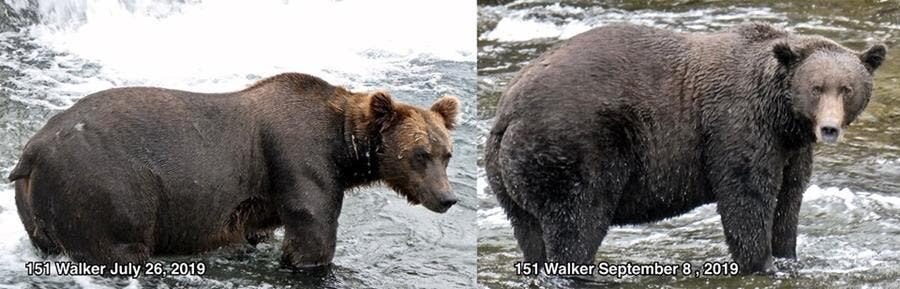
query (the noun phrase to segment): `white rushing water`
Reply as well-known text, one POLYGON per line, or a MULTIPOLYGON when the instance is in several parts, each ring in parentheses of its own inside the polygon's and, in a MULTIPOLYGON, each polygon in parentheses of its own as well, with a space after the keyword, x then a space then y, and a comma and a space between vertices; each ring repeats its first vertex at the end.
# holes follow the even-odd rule
MULTIPOLYGON (((474 91, 461 88, 472 84, 452 83, 445 68, 433 63, 467 63, 474 78, 476 8, 474 2, 447 0, 434 1, 396 0, 293 1, 271 0, 248 1, 46 0, 2 0, 15 9, 37 11, 38 23, 18 32, 0 33, 0 48, 10 48, 17 53, 0 53, 0 63, 19 75, 9 79, 9 99, 36 110, 55 111, 66 108, 85 95, 108 88, 122 86, 155 86, 204 92, 223 92, 241 89, 262 78, 284 72, 302 72, 318 76, 331 83, 354 90, 387 89, 401 92, 408 101, 427 104, 443 93, 474 95, 474 91)), ((426 255, 431 252, 410 253, 468 239, 474 240, 474 233, 455 233, 462 225, 454 223, 452 229, 446 229, 446 223, 466 221, 458 207, 446 215, 431 214, 421 207, 412 207, 391 192, 380 189, 377 193, 358 193, 345 202, 365 209, 345 210, 341 228, 358 226, 384 232, 381 225, 387 221, 397 239, 409 238, 405 246, 379 252, 359 252, 339 245, 338 254, 351 254, 335 262, 352 277, 338 277, 339 287, 354 286, 353 279, 372 279, 365 274, 385 269, 379 264, 353 264, 353 260, 369 258, 367 254, 402 254, 411 261, 397 260, 395 270, 368 284, 406 283, 402 279, 392 280, 390 276, 401 275, 428 279, 430 274, 457 275, 474 274, 474 263, 469 274, 464 264, 431 264, 422 270, 437 271, 416 276, 403 272, 409 267, 417 266, 415 256, 426 255), (445 231, 454 234, 452 238, 433 237, 445 231), (381 208, 366 207, 365 201, 376 202, 381 208), (443 266, 457 268, 456 272, 441 272, 443 266), (417 229, 404 227, 424 226, 417 234, 407 233, 417 229), (353 224, 359 219, 370 219, 369 223, 353 224), (370 211, 378 216, 361 216, 370 211)), ((25 288, 30 281, 22 282, 25 262, 46 260, 31 246, 17 214, 12 186, 4 183, 0 188, 0 288, 25 288)), ((98 288, 143 287, 133 280, 111 286, 108 281, 92 277, 54 277, 39 280, 52 286, 72 286, 98 288)), ((243 287, 223 280, 185 280, 199 286, 243 287)), ((362 237, 352 235, 348 243, 371 237, 371 232, 362 237)), ((448 263, 457 260, 435 255, 448 263)), ((278 256, 265 256, 276 263, 278 256)), ((474 112, 474 108, 464 108, 464 112, 474 112)))
MULTIPOLYGON (((890 210, 900 210, 900 197, 891 196, 877 193, 854 192, 847 188, 827 187, 823 188, 817 185, 811 185, 803 194, 803 204, 801 208, 801 217, 822 217, 818 214, 833 213, 824 211, 835 206, 840 206, 842 223, 852 223, 856 221, 870 221, 874 219, 885 219, 890 216, 882 215, 878 217, 877 212, 865 212, 865 210, 875 208, 882 208, 890 210), (854 220, 854 215, 859 215, 860 219, 854 220)), ((501 206, 497 206, 486 209, 478 210, 478 224, 479 230, 489 230, 507 228, 512 228, 501 206)), ((700 207, 686 214, 662 221, 675 223, 682 222, 695 222, 705 224, 707 219, 711 218, 718 222, 718 214, 715 209, 715 204, 708 204, 700 207)), ((477 181, 478 197, 482 199, 489 199, 494 198, 491 194, 485 177, 480 177, 477 181)), ((900 224, 895 220, 888 220, 880 225, 887 226, 895 230, 900 229, 900 224)), ((623 227, 629 228, 634 226, 623 227)))
MULTIPOLYGON (((380 78, 383 74, 406 69, 409 60, 421 57, 458 61, 474 61, 475 39, 475 5, 453 1, 327 1, 321 0, 288 2, 275 0, 245 1, 205 1, 197 3, 161 3, 143 0, 124 1, 114 0, 38 1, 41 24, 29 29, 37 43, 75 57, 59 57, 61 67, 69 62, 86 60, 102 66, 100 76, 85 79, 57 72, 42 70, 29 73, 48 75, 60 84, 59 89, 63 95, 74 97, 113 86, 140 84, 206 91, 234 90, 242 88, 255 79, 287 71, 297 71, 313 74, 333 83, 366 89, 365 81, 380 78)), ((28 5, 17 4, 11 6, 24 7, 28 5)))
POLYGON ((580 7, 564 6, 557 3, 532 9, 512 10, 502 6, 484 8, 481 13, 503 15, 495 27, 480 36, 481 40, 489 40, 503 42, 525 41, 544 38, 566 39, 593 28, 613 23, 628 23, 663 28, 667 28, 673 24, 677 23, 691 30, 707 30, 725 27, 721 24, 728 21, 741 21, 752 18, 758 21, 765 21, 775 23, 782 23, 786 20, 786 16, 766 9, 739 7, 731 7, 727 9, 700 9, 672 12, 650 11, 630 11, 597 7, 580 7))

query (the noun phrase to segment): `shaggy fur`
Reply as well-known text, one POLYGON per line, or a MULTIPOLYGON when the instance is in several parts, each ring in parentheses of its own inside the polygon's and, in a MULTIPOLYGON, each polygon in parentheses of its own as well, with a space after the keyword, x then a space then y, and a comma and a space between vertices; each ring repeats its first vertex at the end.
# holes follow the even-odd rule
POLYGON ((647 223, 676 216, 703 204, 717 202, 730 252, 744 273, 763 271, 773 257, 794 257, 798 211, 811 172, 812 148, 818 129, 828 126, 841 131, 862 111, 871 94, 872 74, 884 57, 885 47, 879 44, 860 54, 822 37, 792 34, 765 24, 752 23, 713 34, 689 34, 632 25, 612 25, 588 31, 563 42, 522 69, 500 100, 495 124, 486 143, 486 169, 489 184, 510 219, 526 261, 591 262, 610 225, 647 223), (841 105, 847 116, 836 129, 817 115, 820 99, 839 96, 842 101, 824 102, 841 105))

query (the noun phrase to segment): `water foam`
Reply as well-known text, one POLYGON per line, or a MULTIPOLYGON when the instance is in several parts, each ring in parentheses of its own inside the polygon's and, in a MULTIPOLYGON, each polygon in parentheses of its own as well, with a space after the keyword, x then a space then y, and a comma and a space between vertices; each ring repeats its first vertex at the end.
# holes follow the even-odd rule
MULTIPOLYGON (((222 1, 205 1, 189 4, 107 0, 71 0, 67 1, 38 1, 39 11, 43 24, 32 27, 31 32, 40 44, 101 64, 108 86, 133 85, 152 85, 208 91, 243 88, 252 79, 287 71, 297 71, 320 75, 333 82, 365 87, 366 80, 376 79, 414 59, 424 57, 454 61, 474 61, 475 6, 454 1, 366 1, 356 0, 335 2, 322 0, 289 2, 271 0, 255 1, 251 6, 244 2, 222 1), (435 22, 440 15, 456 15, 435 22)), ((74 88, 88 91, 101 84, 74 88)))
POLYGON ((701 9, 673 12, 643 11, 629 11, 597 7, 585 8, 565 6, 556 3, 551 5, 536 7, 526 10, 513 10, 503 6, 483 8, 482 13, 503 15, 494 28, 482 34, 479 39, 506 42, 517 42, 545 38, 566 39, 592 28, 614 23, 629 23, 660 28, 683 29, 699 31, 723 27, 722 21, 738 23, 749 19, 780 23, 786 20, 785 16, 764 8, 731 7, 726 9, 717 8, 701 9))
MULTIPOLYGON (((805 191, 803 200, 804 204, 801 210, 801 218, 803 218, 803 211, 811 210, 810 205, 817 209, 825 208, 829 205, 841 204, 849 211, 856 211, 870 208, 873 205, 900 208, 900 197, 891 196, 878 193, 860 192, 854 192, 847 188, 827 187, 823 188, 816 185, 812 185, 805 191)), ((661 221, 663 223, 669 224, 708 225, 712 223, 718 223, 720 219, 715 209, 715 204, 702 206, 682 215, 661 221)), ((480 229, 502 228, 511 226, 502 208, 498 207, 486 208, 478 210, 478 224, 480 229)), ((484 176, 477 179, 479 199, 492 198, 484 176)), ((623 231, 641 230, 637 227, 621 227, 623 231)))

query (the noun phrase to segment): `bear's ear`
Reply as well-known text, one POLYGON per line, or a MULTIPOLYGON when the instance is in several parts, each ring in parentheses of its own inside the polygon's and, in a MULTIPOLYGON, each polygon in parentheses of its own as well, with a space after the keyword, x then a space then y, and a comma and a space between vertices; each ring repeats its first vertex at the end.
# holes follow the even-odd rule
POLYGON ((449 96, 444 96, 439 99, 431 106, 430 110, 440 115, 443 119, 445 127, 449 130, 454 129, 456 117, 458 113, 459 101, 457 97, 447 95, 449 96))
POLYGON ((777 42, 773 47, 773 52, 774 56, 780 64, 784 66, 789 67, 799 60, 799 55, 794 51, 792 49, 788 43, 784 42, 777 42))
POLYGON ((390 95, 382 91, 377 91, 370 94, 370 100, 369 107, 373 120, 376 125, 377 129, 382 130, 386 128, 392 119, 395 113, 395 105, 390 95))
POLYGON ((886 45, 879 43, 874 45, 868 49, 864 52, 859 55, 860 59, 864 65, 870 73, 874 72, 882 63, 885 57, 886 53, 886 45))

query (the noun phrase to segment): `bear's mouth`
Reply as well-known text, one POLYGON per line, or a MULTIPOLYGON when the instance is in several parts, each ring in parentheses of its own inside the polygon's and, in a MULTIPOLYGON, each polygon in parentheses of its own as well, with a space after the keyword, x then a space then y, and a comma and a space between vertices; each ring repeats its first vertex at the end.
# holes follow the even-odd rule
POLYGON ((410 188, 406 186, 398 186, 391 182, 387 182, 389 187, 407 200, 410 205, 422 205, 429 210, 438 213, 444 213, 449 210, 452 206, 456 204, 458 200, 451 191, 436 193, 426 189, 416 188, 410 188))
POLYGON ((434 193, 424 190, 414 190, 410 191, 398 191, 406 197, 408 202, 412 205, 422 205, 429 210, 438 213, 446 213, 452 206, 456 204, 458 200, 456 198, 452 193, 434 193), (424 196, 423 198, 419 198, 419 196, 424 196))
POLYGON ((449 199, 441 200, 442 201, 424 202, 423 206, 432 211, 438 213, 444 213, 448 211, 457 201, 454 197, 449 199))
POLYGON ((426 208, 434 212, 439 213, 445 213, 453 206, 459 201, 452 191, 447 191, 430 191, 424 192, 426 197, 422 203, 426 208))
POLYGON ((409 204, 414 205, 418 205, 422 203, 419 199, 413 196, 413 194, 402 194, 401 192, 401 195, 405 196, 409 204))

